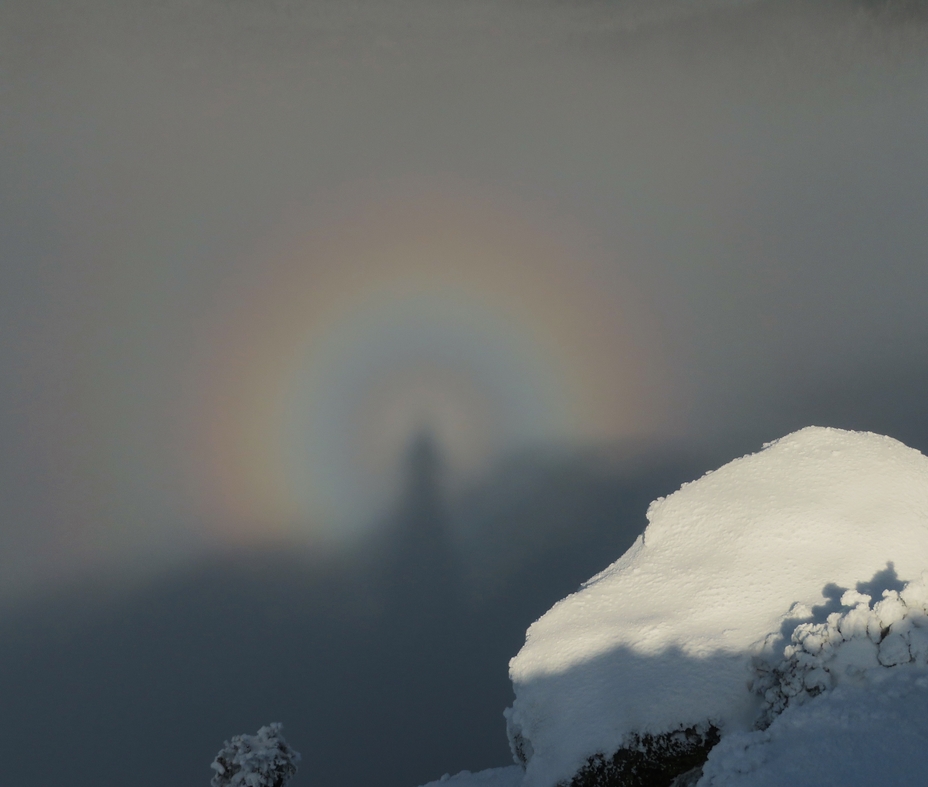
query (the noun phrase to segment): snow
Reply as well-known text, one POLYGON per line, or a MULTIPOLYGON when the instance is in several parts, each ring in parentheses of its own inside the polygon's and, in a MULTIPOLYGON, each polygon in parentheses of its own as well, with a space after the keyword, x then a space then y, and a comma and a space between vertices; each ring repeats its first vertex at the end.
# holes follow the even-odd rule
POLYGON ((895 785, 901 787, 914 787, 928 782, 928 773, 923 754, 928 735, 928 669, 910 663, 903 667, 877 667, 863 683, 847 682, 805 704, 788 708, 764 731, 735 733, 725 737, 710 753, 697 787, 820 787, 824 785, 895 785))
MULTIPOLYGON (((872 747, 897 745, 865 731, 890 721, 908 719, 911 702, 894 703, 885 683, 865 676, 898 672, 892 691, 924 700, 925 687, 914 677, 928 650, 928 628, 923 625, 925 585, 916 581, 928 566, 928 458, 888 437, 810 427, 733 462, 651 505, 647 531, 622 558, 556 605, 529 629, 524 647, 509 665, 516 698, 506 715, 513 748, 526 762, 524 787, 550 787, 571 777, 593 753, 616 751, 634 732, 658 733, 712 721, 724 734, 702 782, 714 784, 748 784, 744 763, 787 762, 787 747, 799 744, 804 726, 821 731, 828 746, 843 748, 837 730, 845 722, 872 747), (770 726, 763 732, 750 732, 758 719, 770 726)), ((462 777, 457 787, 476 785, 479 774, 462 777)), ((785 783, 787 776, 749 782, 753 784, 785 783)), ((897 740, 900 747, 912 744, 908 731, 897 740)), ((806 739, 804 751, 812 752, 816 742, 806 739)), ((924 722, 914 728, 924 742, 924 722)))
POLYGON ((453 776, 446 774, 436 781, 430 782, 422 787, 520 787, 524 774, 523 769, 519 766, 509 766, 509 767, 490 769, 474 773, 463 771, 453 776))
POLYGON ((789 644, 780 649, 776 638, 767 638, 775 644, 755 660, 757 675, 751 688, 764 699, 764 711, 759 721, 763 725, 769 724, 787 707, 801 704, 846 680, 864 680, 884 672, 881 668, 910 664, 925 666, 928 662, 928 575, 923 574, 921 579, 905 584, 900 591, 884 588, 881 600, 873 603, 870 595, 855 591, 847 591, 841 596, 839 609, 830 613, 824 621, 816 622, 810 610, 809 620, 798 622, 791 618, 783 625, 786 630, 793 623, 789 644))
POLYGON ((260 727, 256 735, 236 735, 230 741, 226 741, 211 766, 215 773, 211 781, 211 787, 284 787, 297 770, 297 764, 301 759, 300 754, 292 749, 282 736, 280 722, 260 727))

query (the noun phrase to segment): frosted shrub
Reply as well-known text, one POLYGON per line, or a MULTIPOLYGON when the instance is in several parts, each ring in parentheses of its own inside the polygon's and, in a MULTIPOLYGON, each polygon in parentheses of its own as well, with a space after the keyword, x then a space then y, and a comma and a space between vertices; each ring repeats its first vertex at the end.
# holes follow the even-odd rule
POLYGON ((764 698, 764 710, 758 726, 764 728, 789 705, 801 704, 845 679, 861 678, 869 670, 911 663, 928 665, 928 574, 907 584, 902 591, 884 590, 880 601, 873 604, 869 595, 850 590, 841 596, 842 609, 829 615, 824 623, 804 622, 796 626, 779 662, 774 663, 760 658, 755 665, 757 672, 752 688, 764 698))
POLYGON ((273 723, 260 729, 256 735, 238 735, 226 742, 210 767, 216 772, 211 781, 212 787, 284 787, 296 772, 300 755, 289 746, 280 733, 283 726, 279 723, 273 723))

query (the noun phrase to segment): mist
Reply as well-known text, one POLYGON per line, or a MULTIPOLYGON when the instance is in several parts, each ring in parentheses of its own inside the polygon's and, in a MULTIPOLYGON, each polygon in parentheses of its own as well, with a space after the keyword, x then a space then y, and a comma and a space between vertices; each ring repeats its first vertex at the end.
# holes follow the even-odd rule
POLYGON ((15 779, 92 784, 203 783, 222 739, 278 719, 305 760, 297 784, 320 778, 414 786, 449 770, 504 764, 508 758, 500 713, 509 700, 506 666, 534 617, 619 556, 644 527, 647 502, 731 458, 807 424, 880 431, 926 451, 928 236, 928 80, 926 6, 919 2, 387 2, 56 2, 6 3, 0 11, 0 365, 0 565, 5 759, 15 779), (410 509, 409 448, 427 434, 439 473, 430 505, 410 509), (47 736, 69 754, 37 765, 31 751, 47 736))

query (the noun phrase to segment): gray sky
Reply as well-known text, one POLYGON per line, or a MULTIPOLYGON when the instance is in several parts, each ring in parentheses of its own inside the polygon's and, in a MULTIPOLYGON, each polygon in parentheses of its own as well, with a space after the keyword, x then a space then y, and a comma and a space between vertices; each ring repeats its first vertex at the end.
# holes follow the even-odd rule
MULTIPOLYGON (((657 0, 653 2, 59 2, 6 2, 0 10, 0 212, 0 600, 12 613, 47 620, 34 604, 94 579, 132 590, 145 580, 160 588, 231 556, 299 547, 317 574, 342 576, 324 591, 292 590, 317 599, 372 564, 398 499, 405 447, 417 430, 429 429, 443 451, 453 537, 473 584, 513 593, 518 572, 589 527, 589 551, 502 621, 494 649, 517 644, 526 623, 643 524, 644 494, 665 494, 693 474, 808 423, 883 431, 928 450, 923 392, 928 373, 928 221, 928 31, 923 3, 657 0), (663 457, 645 482, 629 470, 638 455, 663 457), (620 512, 629 519, 610 542, 605 522, 620 512)), ((133 601, 149 612, 170 608, 168 590, 133 601)))

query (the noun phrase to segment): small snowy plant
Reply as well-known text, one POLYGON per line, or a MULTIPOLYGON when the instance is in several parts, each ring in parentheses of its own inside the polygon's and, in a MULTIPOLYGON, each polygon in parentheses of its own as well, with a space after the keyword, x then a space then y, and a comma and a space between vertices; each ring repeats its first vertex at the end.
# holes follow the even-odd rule
POLYGON ((216 772, 211 781, 212 787, 284 787, 296 772, 300 755, 289 746, 280 733, 283 726, 279 723, 273 723, 260 729, 256 735, 238 735, 226 742, 210 767, 216 772))
MULTIPOLYGON (((783 658, 775 663, 761 657, 756 663, 757 676, 752 688, 764 698, 764 712, 758 726, 765 728, 789 705, 800 705, 844 680, 862 680, 870 670, 911 663, 928 665, 928 573, 919 580, 910 582, 900 591, 884 590, 880 601, 872 604, 872 596, 849 589, 840 597, 841 610, 831 613, 823 623, 800 622, 792 632, 790 642, 782 652, 783 658)), ((808 617, 811 610, 799 608, 792 611, 791 617, 808 617)))

